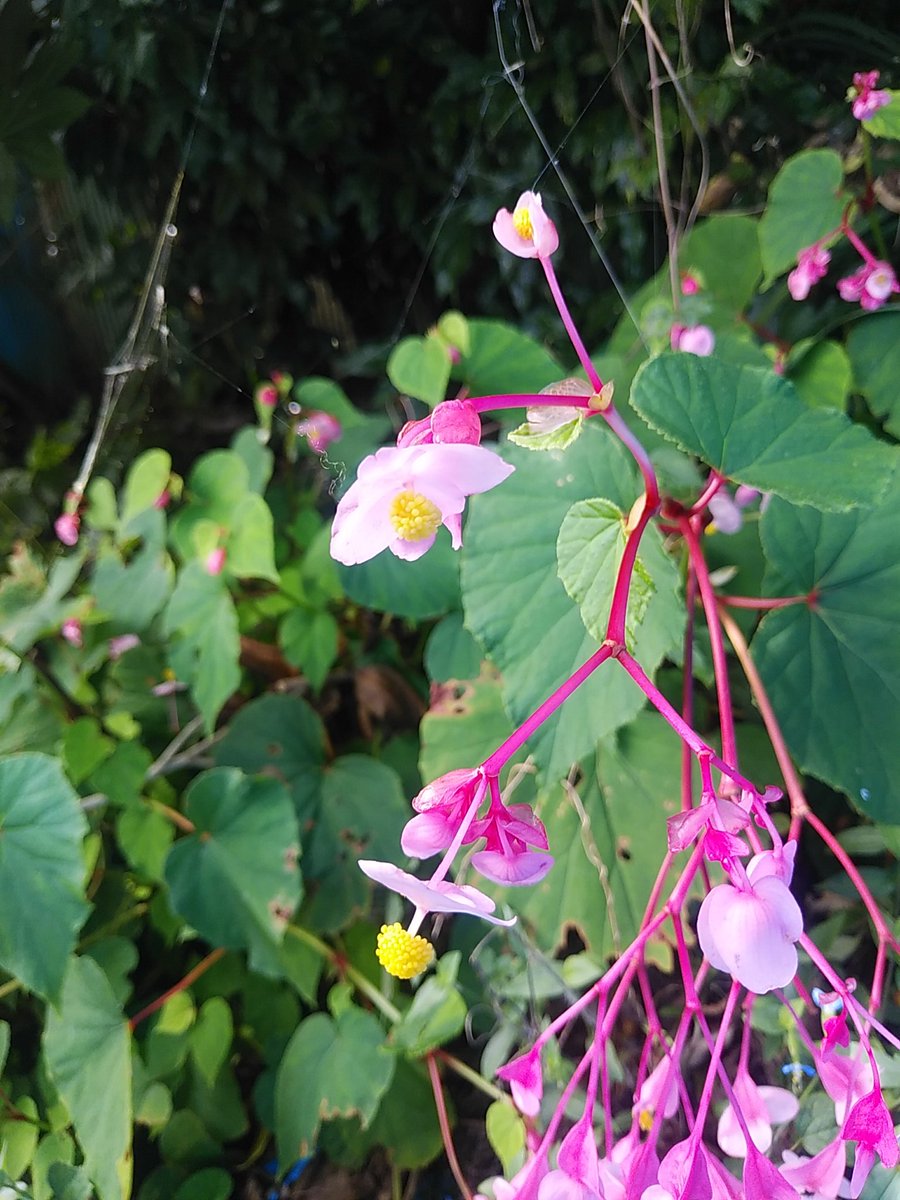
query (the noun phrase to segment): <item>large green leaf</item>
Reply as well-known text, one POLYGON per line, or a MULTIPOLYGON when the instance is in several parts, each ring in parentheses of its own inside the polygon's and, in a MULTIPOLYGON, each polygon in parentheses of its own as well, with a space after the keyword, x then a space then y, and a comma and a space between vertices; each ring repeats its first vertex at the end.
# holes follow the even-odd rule
POLYGON ((93 589, 98 607, 114 623, 117 630, 124 632, 136 632, 144 630, 163 607, 171 591, 174 571, 165 549, 165 518, 163 513, 152 509, 138 514, 132 522, 130 534, 141 534, 143 546, 126 563, 117 551, 109 549, 98 559, 94 572, 93 589))
POLYGON ((726 213, 716 215, 697 224, 685 240, 679 254, 679 264, 682 269, 693 269, 701 274, 703 289, 736 313, 742 311, 753 297, 762 273, 759 245, 758 221, 742 214, 726 213))
POLYGON ((793 754, 806 771, 845 791, 859 810, 876 821, 900 825, 900 743, 896 729, 897 704, 900 699, 900 617, 896 603, 900 587, 900 486, 895 482, 882 503, 870 512, 823 514, 774 501, 763 516, 761 532, 767 562, 766 591, 772 595, 816 593, 815 605, 800 604, 767 613, 752 644, 753 653, 793 754))
POLYGON ((646 711, 627 727, 602 741, 596 753, 582 762, 582 776, 573 789, 585 817, 581 816, 573 793, 557 786, 543 795, 539 808, 556 862, 547 876, 532 889, 510 889, 504 898, 533 926, 538 944, 549 953, 565 944, 568 932, 574 930, 598 962, 627 945, 637 933, 654 882, 667 848, 666 818, 681 807, 678 739, 661 717, 646 711))
POLYGON ((391 382, 398 391, 434 406, 444 399, 450 374, 450 360, 446 347, 436 337, 426 338, 412 336, 404 338, 394 347, 387 362, 386 371, 391 382))
POLYGON ((896 437, 900 437, 900 311, 892 310, 868 315, 854 323, 848 335, 847 346, 856 387, 866 398, 875 415, 885 419, 885 428, 896 437))
MULTIPOLYGON (((520 722, 597 649, 598 640, 586 631, 578 605, 567 595, 557 575, 556 542, 562 521, 573 502, 601 495, 628 510, 642 490, 627 453, 606 428, 590 421, 580 440, 563 453, 532 454, 512 446, 502 451, 517 471, 496 490, 474 499, 463 557, 463 580, 466 621, 501 670, 507 707, 514 721, 520 722)), ((642 707, 643 697, 621 670, 609 663, 600 668, 535 735, 528 744, 549 781, 559 778, 576 762, 592 750, 597 739, 631 720, 642 707)), ((649 674, 677 641, 674 597, 667 583, 658 589, 662 597, 668 587, 664 621, 646 620, 637 633, 636 652, 649 674)))
POLYGON ((279 974, 278 949, 287 922, 299 902, 301 891, 297 860, 299 852, 297 820, 286 789, 279 781, 269 778, 248 778, 236 768, 216 768, 197 776, 185 793, 185 813, 196 826, 196 832, 178 841, 168 854, 165 871, 173 908, 212 944, 229 948, 246 948, 253 968, 269 974, 279 974))
POLYGON ((42 1048, 48 1070, 66 1105, 84 1155, 85 1165, 101 1200, 118 1200, 130 1196, 131 1168, 131 1047, 127 1024, 104 973, 90 957, 72 959, 63 987, 60 1013, 49 1010, 42 1048))
POLYGON ((827 339, 813 344, 807 343, 797 354, 798 346, 789 356, 786 364, 788 377, 803 401, 812 408, 832 408, 844 411, 852 383, 852 367, 846 352, 839 343, 827 339))
POLYGON ((275 1095, 276 1135, 280 1163, 289 1164, 313 1151, 321 1122, 334 1117, 358 1115, 363 1126, 367 1126, 376 1113, 380 1100, 390 1084, 395 1065, 394 1055, 384 1044, 384 1032, 376 1017, 360 1009, 350 1006, 334 1020, 323 1013, 316 1013, 302 1022, 289 1042, 278 1070, 275 1095))
POLYGON ((726 477, 799 503, 834 512, 871 504, 882 494, 897 465, 897 453, 837 411, 811 409, 798 398, 791 384, 770 371, 684 354, 665 354, 645 364, 636 377, 631 396, 634 407, 653 426, 682 449, 692 453, 726 477))
POLYGON ((81 845, 88 828, 76 795, 57 760, 38 753, 23 753, 0 760, 0 964, 29 988, 54 1002, 58 1001, 68 960, 89 908, 84 898, 84 864, 81 845))
POLYGON ((464 379, 472 394, 486 395, 518 392, 533 393, 558 380, 563 372, 557 360, 541 345, 511 325, 495 320, 474 319, 469 321, 470 347, 457 369, 464 379))
POLYGON ((428 782, 453 769, 475 766, 489 756, 513 730, 503 704, 501 681, 495 670, 487 665, 477 678, 453 682, 436 692, 420 726, 421 747, 419 765, 423 781, 428 782))
POLYGON ((187 563, 181 573, 165 613, 164 632, 175 637, 171 660, 176 677, 191 685, 192 694, 210 730, 222 706, 240 684, 238 621, 233 602, 222 577, 210 575, 199 561, 187 563))
POLYGON ((351 567, 338 565, 338 577, 347 596, 365 607, 418 621, 440 615, 459 607, 459 556, 453 551, 447 530, 440 529, 434 547, 419 559, 411 562, 400 559, 387 550, 368 561, 351 567))
POLYGON ((840 191, 843 179, 843 166, 839 155, 832 150, 816 149, 803 151, 789 159, 781 168, 770 185, 767 208, 759 223, 759 238, 766 285, 794 265, 798 252, 839 227, 845 203, 840 191))

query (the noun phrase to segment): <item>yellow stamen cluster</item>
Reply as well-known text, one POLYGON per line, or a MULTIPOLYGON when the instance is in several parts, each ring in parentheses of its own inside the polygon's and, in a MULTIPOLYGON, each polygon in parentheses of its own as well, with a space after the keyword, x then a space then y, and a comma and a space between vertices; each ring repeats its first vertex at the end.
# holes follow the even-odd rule
POLYGON ((642 1109, 639 1114, 638 1123, 641 1130, 646 1133, 650 1132, 653 1126, 654 1120, 654 1115, 651 1109, 642 1109))
POLYGON ((430 942, 422 936, 412 934, 397 922, 390 925, 382 925, 377 938, 376 957, 387 972, 397 978, 410 979, 422 972, 431 962, 434 956, 434 951, 430 942))
POLYGON ((390 520, 393 527, 401 539, 413 542, 421 540, 434 534, 441 523, 441 513, 437 506, 424 495, 410 490, 404 490, 396 495, 391 503, 390 520))
POLYGON ((532 241, 534 232, 530 213, 527 207, 522 206, 515 209, 513 215, 513 225, 516 232, 520 237, 527 241, 532 241))

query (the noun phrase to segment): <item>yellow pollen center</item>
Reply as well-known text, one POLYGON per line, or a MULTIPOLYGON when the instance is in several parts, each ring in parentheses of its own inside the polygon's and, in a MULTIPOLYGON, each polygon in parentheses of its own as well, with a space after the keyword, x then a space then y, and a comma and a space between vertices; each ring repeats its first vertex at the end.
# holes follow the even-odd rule
POLYGON ((386 971, 397 978, 410 979, 422 972, 431 962, 434 956, 433 948, 430 942, 422 936, 412 934, 398 923, 383 925, 377 937, 376 956, 386 971))
POLYGON ((434 534, 441 523, 441 513, 437 506, 421 493, 405 490, 396 495, 391 503, 390 514, 391 523, 401 540, 416 542, 434 534))
POLYGON ((644 1133, 648 1132, 652 1129, 654 1118, 653 1111, 644 1108, 639 1114, 639 1118, 638 1120, 639 1126, 644 1133))
POLYGON ((532 241, 534 232, 529 210, 525 207, 517 207, 513 214, 513 225, 518 235, 527 241, 532 241))

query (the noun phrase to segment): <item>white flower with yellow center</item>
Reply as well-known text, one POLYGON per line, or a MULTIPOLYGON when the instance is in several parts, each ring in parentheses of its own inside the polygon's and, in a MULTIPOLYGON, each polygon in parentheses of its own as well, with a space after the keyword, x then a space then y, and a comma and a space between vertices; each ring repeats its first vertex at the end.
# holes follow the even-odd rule
POLYGON ((489 490, 503 481, 514 469, 490 449, 476 444, 432 444, 384 448, 361 462, 357 478, 339 502, 332 530, 331 556, 346 566, 366 562, 386 548, 405 560, 416 560, 430 548, 442 523, 449 531, 454 550, 462 544, 461 522, 467 496, 489 490))

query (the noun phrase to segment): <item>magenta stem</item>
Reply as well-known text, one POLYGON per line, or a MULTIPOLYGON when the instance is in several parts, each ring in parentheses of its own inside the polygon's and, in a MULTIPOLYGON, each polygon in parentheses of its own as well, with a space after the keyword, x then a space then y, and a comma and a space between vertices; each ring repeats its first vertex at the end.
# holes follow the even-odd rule
POLYGON ((697 499, 687 512, 686 516, 691 517, 702 513, 711 498, 719 491, 726 481, 724 477, 712 469, 705 487, 697 499))
POLYGON ((641 539, 653 513, 645 506, 636 525, 628 534, 625 547, 616 578, 605 640, 618 644, 624 644, 626 639, 626 619, 633 572, 641 539))
POLYGON ((861 257, 868 266, 872 266, 878 261, 868 248, 855 233, 847 220, 842 223, 842 230, 844 234, 857 251, 861 257))
POLYGON ((649 456, 637 437, 631 431, 612 404, 601 414, 609 427, 630 452, 635 460, 641 472, 645 486, 645 510, 653 514, 659 505, 660 495, 657 477, 649 456))
POLYGON ((525 743, 535 730, 556 711, 583 682, 604 662, 612 656, 614 647, 605 643, 600 648, 537 708, 510 737, 505 740, 482 764, 482 768, 488 776, 497 776, 505 764, 525 743))
POLYGON ((547 407, 584 408, 597 413, 597 408, 591 408, 590 401, 591 397, 587 395, 566 395, 544 392, 532 394, 499 394, 472 398, 468 400, 479 413, 504 409, 533 406, 547 407))
MULTIPOLYGON (((702 1093, 697 1107, 695 1127, 692 1136, 697 1136, 701 1132, 711 1103, 713 1089, 725 1041, 731 1022, 741 986, 738 982, 733 982, 731 986, 713 1048, 702 1093)), ((698 1019, 703 1025, 702 1010, 698 1012, 698 1019)), ((735 1108, 736 1116, 741 1112, 738 1104, 735 1108)))
POLYGON ((572 318, 558 283, 550 258, 540 257, 540 262, 545 274, 553 299, 568 335, 588 379, 597 393, 602 389, 602 381, 593 365, 572 318))

